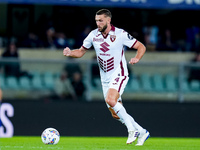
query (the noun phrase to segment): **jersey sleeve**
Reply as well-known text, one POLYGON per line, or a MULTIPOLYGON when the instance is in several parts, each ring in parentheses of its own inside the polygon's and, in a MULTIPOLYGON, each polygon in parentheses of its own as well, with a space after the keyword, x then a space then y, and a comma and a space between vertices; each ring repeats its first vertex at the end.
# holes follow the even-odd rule
POLYGON ((136 39, 127 32, 125 31, 122 32, 122 37, 123 45, 128 46, 126 47, 132 48, 135 44, 137 41, 136 39))
POLYGON ((92 33, 91 31, 85 39, 84 39, 82 47, 86 49, 89 49, 92 45, 92 33))

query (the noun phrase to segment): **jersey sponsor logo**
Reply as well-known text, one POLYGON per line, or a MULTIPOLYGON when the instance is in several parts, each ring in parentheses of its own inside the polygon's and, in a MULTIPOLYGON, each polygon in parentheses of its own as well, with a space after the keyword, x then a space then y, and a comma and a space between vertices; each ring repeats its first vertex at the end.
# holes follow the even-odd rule
POLYGON ((100 53, 100 55, 105 56, 110 56, 110 54, 100 53))
POLYGON ((100 67, 104 72, 108 72, 114 69, 114 57, 111 58, 107 60, 104 60, 98 56, 98 62, 100 67))
POLYGON ((93 42, 103 42, 105 40, 102 38, 93 38, 93 42))
POLYGON ((110 35, 110 39, 113 43, 115 41, 116 37, 115 35, 110 35))
POLYGON ((111 46, 107 43, 105 42, 99 45, 103 48, 100 48, 100 51, 101 49, 104 53, 110 50, 108 47, 111 46))

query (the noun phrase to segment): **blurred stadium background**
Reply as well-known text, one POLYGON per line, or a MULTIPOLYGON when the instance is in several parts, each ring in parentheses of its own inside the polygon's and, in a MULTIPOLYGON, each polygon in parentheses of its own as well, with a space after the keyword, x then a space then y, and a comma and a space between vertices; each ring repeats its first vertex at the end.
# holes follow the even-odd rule
MULTIPOLYGON (((126 136, 124 128, 109 116, 110 115, 104 103, 96 62, 94 58, 95 54, 94 50, 89 50, 83 58, 79 59, 72 59, 64 57, 62 54, 63 47, 67 46, 74 48, 81 46, 82 40, 90 30, 96 28, 94 18, 95 12, 101 8, 109 8, 113 14, 112 25, 125 29, 140 41, 144 43, 147 48, 147 51, 141 62, 133 66, 129 66, 130 74, 130 79, 123 95, 124 103, 131 114, 144 126, 149 129, 153 136, 163 136, 198 137, 200 121, 199 113, 200 107, 200 58, 196 59, 200 51, 200 24, 199 20, 200 12, 200 0, 166 0, 162 1, 156 0, 149 1, 145 0, 90 0, 92 1, 82 0, 51 1, 45 0, 0 0, 0 76, 0 87, 3 92, 3 97, 1 113, 2 125, 0 128, 0 136, 27 135, 39 135, 42 130, 47 127, 53 126, 59 130, 62 135, 83 136, 126 136), (57 82, 63 74, 63 71, 67 72, 69 81, 75 91, 67 92, 63 96, 58 88, 57 82), (10 44, 14 44, 17 50, 18 57, 3 57, 5 51, 10 44), (10 74, 4 70, 6 65, 10 68, 20 68, 10 74), (79 76, 77 77, 78 83, 74 82, 76 78, 73 74, 78 72, 79 76), (110 124, 110 127, 102 131, 101 127, 110 124), (14 115, 8 114, 14 109, 14 115), (10 122, 5 120, 9 118, 10 122), (75 98, 73 92, 75 92, 75 98)), ((125 54, 128 60, 135 55, 135 51, 127 49, 125 54)))

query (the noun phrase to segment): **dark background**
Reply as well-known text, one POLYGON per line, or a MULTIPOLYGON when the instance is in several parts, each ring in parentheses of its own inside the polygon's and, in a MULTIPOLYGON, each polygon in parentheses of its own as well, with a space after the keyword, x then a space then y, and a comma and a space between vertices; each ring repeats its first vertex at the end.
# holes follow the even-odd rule
MULTIPOLYGON (((127 132, 126 127, 119 122, 113 119, 112 118, 104 102, 80 102, 58 101, 19 101, 4 101, 12 104, 14 108, 14 117, 10 118, 10 119, 14 126, 14 135, 33 135, 37 136, 41 134, 44 129, 48 127, 54 127, 60 132, 61 136, 127 136, 127 132)), ((124 102, 124 105, 128 113, 132 115, 137 122, 142 126, 148 130, 149 130, 152 137, 199 137, 200 129, 200 114, 199 116, 200 104, 198 103, 179 103, 157 102, 144 102, 124 102)))

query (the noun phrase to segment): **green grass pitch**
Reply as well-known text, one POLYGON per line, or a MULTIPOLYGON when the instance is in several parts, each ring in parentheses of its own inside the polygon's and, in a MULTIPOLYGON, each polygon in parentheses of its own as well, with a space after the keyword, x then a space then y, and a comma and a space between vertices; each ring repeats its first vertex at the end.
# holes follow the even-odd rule
POLYGON ((56 145, 46 145, 42 143, 40 136, 36 137, 28 136, 15 136, 11 138, 0 138, 0 150, 55 150, 108 150, 160 150, 199 150, 200 148, 200 138, 159 138, 151 137, 147 140, 143 146, 135 146, 135 143, 134 143, 130 145, 126 145, 126 137, 63 137, 61 136, 59 143, 56 145))

